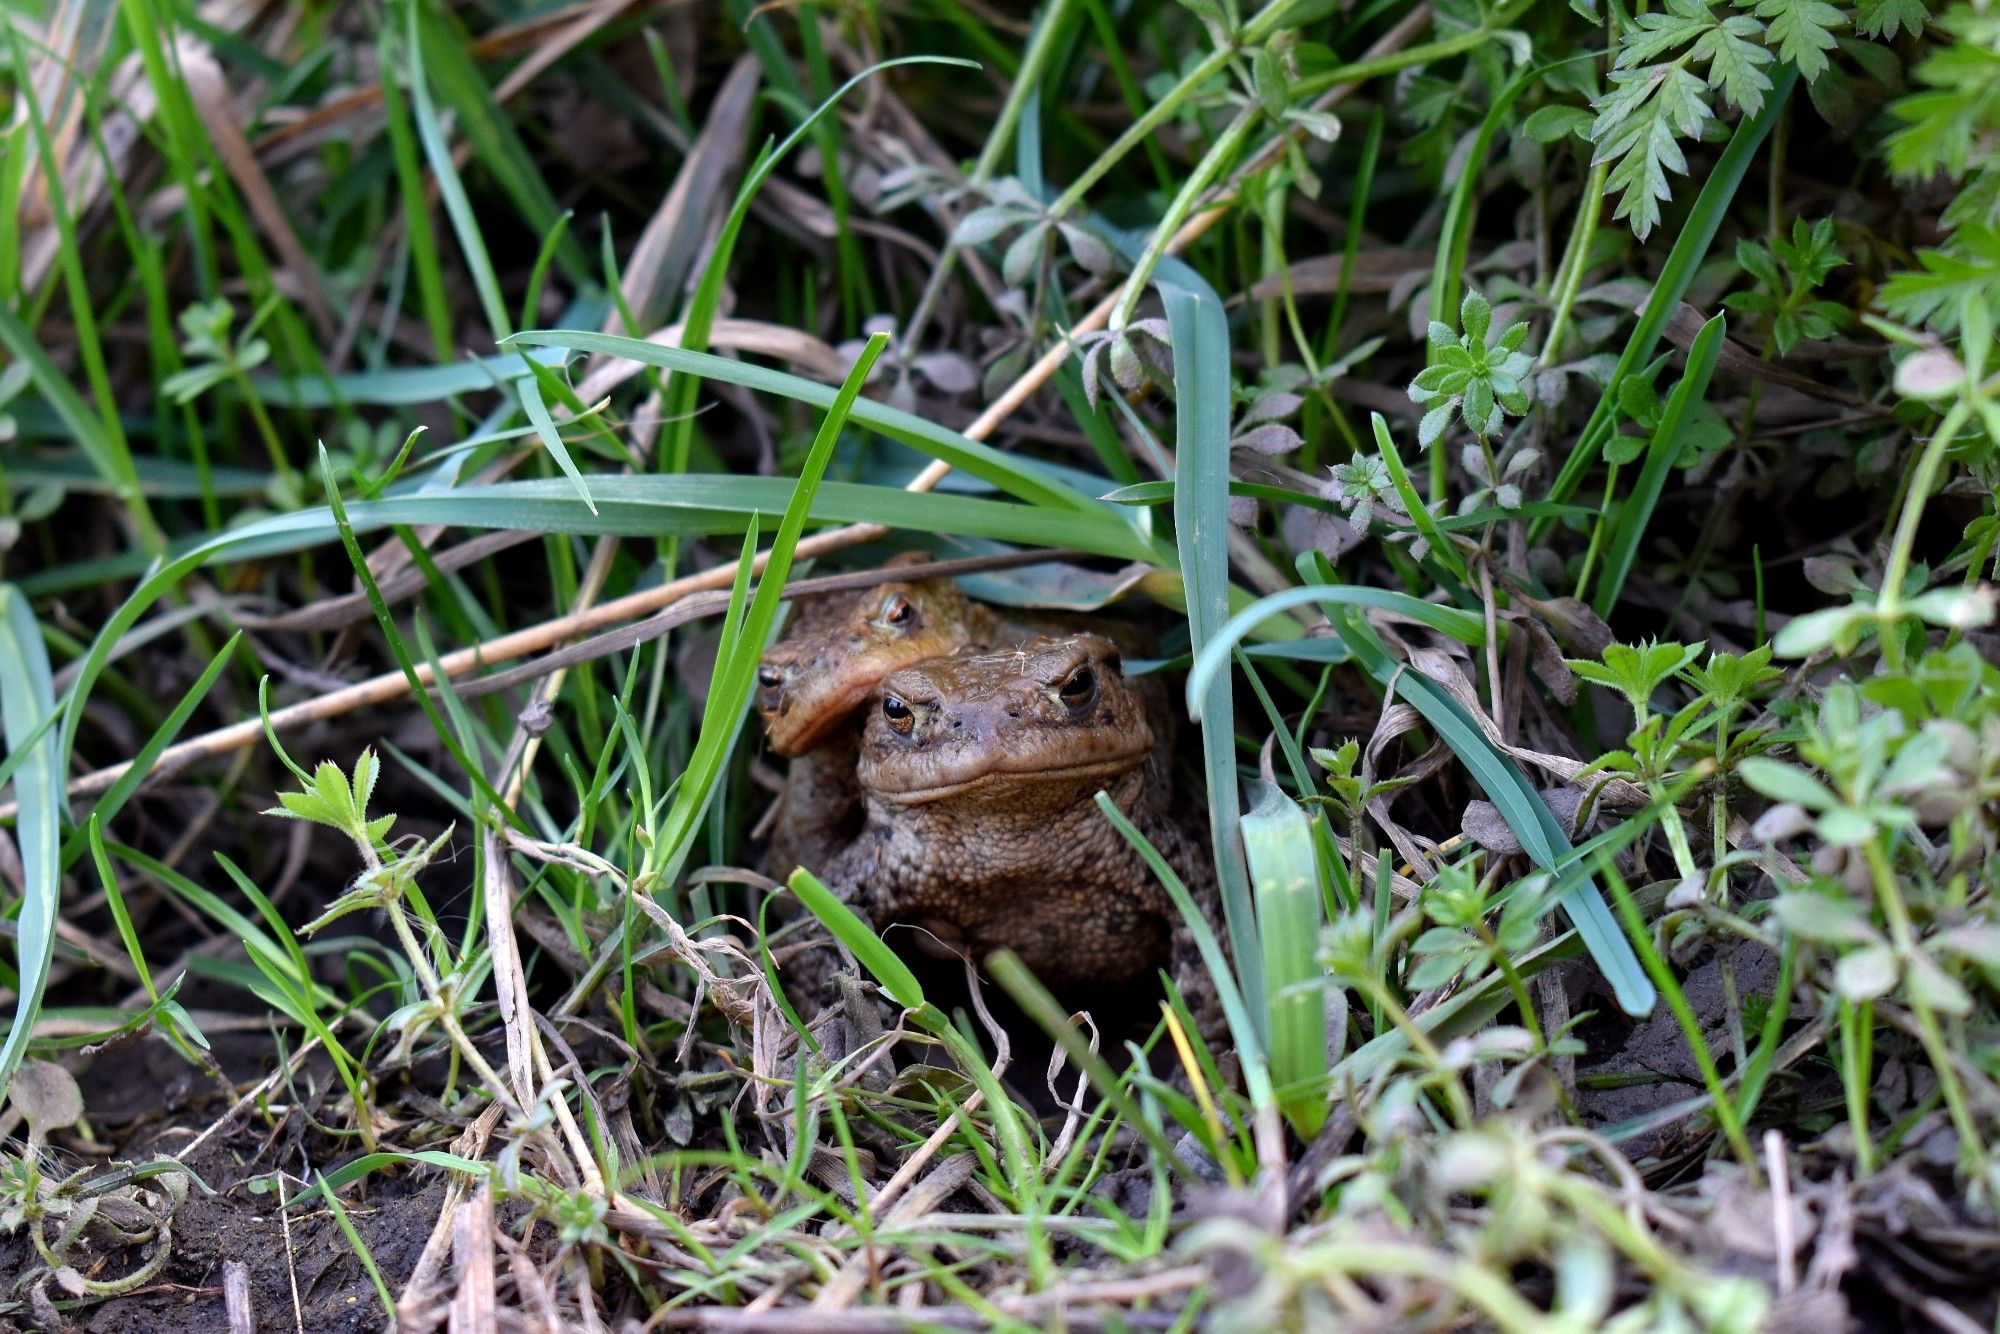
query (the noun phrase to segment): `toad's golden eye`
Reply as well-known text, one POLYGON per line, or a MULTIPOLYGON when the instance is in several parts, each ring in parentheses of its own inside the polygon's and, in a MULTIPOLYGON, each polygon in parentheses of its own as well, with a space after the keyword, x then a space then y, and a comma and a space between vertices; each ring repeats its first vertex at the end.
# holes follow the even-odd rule
POLYGON ((918 620, 917 609, 908 597, 896 593, 885 604, 879 617, 884 624, 903 630, 913 629, 918 620))
POLYGON ((1087 710, 1096 700, 1098 695, 1098 684, 1095 672, 1088 665, 1078 669, 1065 679, 1058 689, 1059 698, 1073 711, 1087 710))
POLYGON ((915 718, 914 711, 901 699, 893 695, 884 696, 881 707, 882 714, 892 730, 901 735, 908 735, 913 729, 915 718))

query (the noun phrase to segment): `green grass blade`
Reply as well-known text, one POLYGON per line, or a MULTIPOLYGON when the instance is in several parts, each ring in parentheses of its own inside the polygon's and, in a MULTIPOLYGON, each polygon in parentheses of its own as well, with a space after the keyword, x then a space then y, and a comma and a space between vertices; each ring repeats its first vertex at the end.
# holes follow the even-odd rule
POLYGON ((1263 1107, 1272 1101, 1272 1090, 1261 1031, 1254 1010, 1245 1002, 1245 989, 1239 986, 1207 921, 1175 870, 1118 808, 1106 793, 1100 792, 1095 799, 1104 816, 1145 862, 1168 893, 1194 937, 1201 956, 1210 973, 1237 1049, 1247 1091, 1255 1104, 1263 1107))
POLYGON ((415 661, 403 639, 357 537, 339 493, 328 454, 322 444, 320 451, 320 469, 336 531, 394 660, 409 684, 411 694, 425 715, 438 738, 480 796, 504 819, 519 820, 512 807, 505 802, 456 730, 449 727, 435 699, 416 672, 415 661))
POLYGON ((558 465, 574 486, 580 499, 595 514, 596 509, 587 484, 574 461, 547 407, 542 394, 541 379, 546 376, 553 378, 552 373, 537 364, 529 363, 531 374, 516 381, 517 393, 524 412, 558 465))
POLYGON ((17 815, 16 834, 24 887, 16 924, 18 990, 13 1019, 0 1053, 0 1093, 4 1093, 24 1055, 42 1003, 52 960, 60 893, 60 823, 64 800, 62 752, 57 733, 41 726, 55 709, 51 674, 41 631, 26 597, 10 585, 0 584, 0 715, 10 754, 32 747, 14 770, 17 815))
POLYGON ((926 1004, 923 990, 911 970, 858 915, 833 895, 810 871, 802 867, 795 869, 787 883, 796 897, 857 959, 895 1003, 907 1010, 919 1010, 926 1004))
MULTIPOLYGON (((437 403, 461 394, 488 391, 530 373, 518 352, 491 357, 475 358, 433 366, 410 367, 358 372, 316 380, 297 380, 273 376, 252 376, 250 382, 258 398, 268 406, 310 410, 342 405, 400 407, 437 403)), ((563 359, 557 352, 527 353, 545 366, 557 364, 563 359)))
POLYGON ((409 66, 408 77, 418 138, 436 180, 441 201, 452 224, 487 323, 495 339, 503 339, 513 331, 482 232, 452 158, 428 84, 421 33, 423 0, 407 0, 405 36, 409 66))
POLYGON ((1190 711, 1199 718, 1208 693, 1233 651, 1257 624, 1297 607, 1310 604, 1390 611, 1414 620, 1471 647, 1483 647, 1486 630, 1480 616, 1425 601, 1400 592, 1355 585, 1309 585, 1270 594, 1234 615, 1209 643, 1196 654, 1186 686, 1190 711))
MULTIPOLYGON (((448 6, 432 6, 425 0, 410 0, 424 24, 424 43, 437 57, 428 66, 428 78, 435 82, 437 92, 457 115, 457 131, 464 136, 478 162, 498 181, 533 234, 546 238, 557 231, 562 210, 514 125, 513 118, 500 112, 468 41, 448 6)), ((587 284, 592 277, 584 252, 574 241, 558 240, 555 253, 566 274, 577 284, 587 284)))
POLYGON ((1470 577, 1456 547, 1444 537, 1437 520, 1414 487, 1384 417, 1379 413, 1371 413, 1372 427, 1380 455, 1411 521, 1430 548, 1429 554, 1440 563, 1462 584, 1470 582, 1470 577))
POLYGON ((1759 1160, 1751 1146, 1734 1099, 1730 1095, 1704 1031, 1704 1026, 1687 999, 1671 967, 1654 943, 1653 934, 1629 890, 1608 855, 1599 854, 1598 868, 1617 901, 1619 915, 1632 943, 1643 953, 1646 969, 1665 996, 1670 1011, 1682 1031, 1688 1049, 1702 1076, 1718 1124, 1745 1171, 1755 1171, 1759 1160))
MULTIPOLYGON (((749 514, 782 510, 793 487, 783 478, 692 475, 679 477, 627 476, 598 479, 598 513, 592 515, 565 480, 550 479, 398 497, 346 506, 347 524, 355 535, 399 524, 443 524, 590 535, 656 536, 664 532, 691 534, 740 533, 749 514)), ((1163 558, 1112 510, 1079 513, 965 497, 845 483, 824 483, 813 498, 811 519, 817 523, 880 522, 913 530, 991 538, 1028 545, 1079 549, 1116 558, 1151 561, 1163 558)), ((212 562, 296 551, 340 538, 340 525, 325 507, 262 519, 199 544, 152 571, 109 619, 80 663, 64 704, 62 753, 69 754, 88 697, 119 641, 145 611, 195 569, 212 562)))
POLYGON ((1264 1003, 1270 1040, 1270 1073, 1281 1108, 1301 1136, 1310 1139, 1327 1119, 1325 974, 1317 955, 1324 920, 1311 824, 1302 808, 1274 784, 1256 783, 1254 805, 1242 820, 1244 845, 1254 891, 1265 967, 1264 1003))
MULTIPOLYGON (((34 337, 10 309, 0 308, 0 341, 12 356, 29 366, 32 381, 107 487, 133 514, 142 535, 150 531, 158 539, 133 458, 123 439, 108 432, 104 419, 94 413, 34 337)), ((147 549, 157 551, 164 542, 152 542, 147 549)))
MULTIPOLYGON (((1562 870, 1576 855, 1566 834, 1517 763, 1493 744, 1479 726, 1445 691, 1418 673, 1402 668, 1366 625, 1354 614, 1338 610, 1331 617, 1337 633, 1351 645, 1357 661, 1386 688, 1391 686, 1420 713, 1470 773, 1538 867, 1553 874, 1562 870)), ((1559 894, 1558 899, 1611 988, 1621 1009, 1635 1018, 1650 1014, 1658 995, 1595 883, 1585 881, 1559 894)))
POLYGON ((1609 618, 1616 607, 1622 587, 1637 558, 1637 554, 1697 406, 1701 403, 1718 360, 1726 333, 1723 315, 1718 314, 1704 325, 1690 347, 1683 376, 1667 398, 1634 489, 1620 509, 1609 546, 1603 578, 1592 606, 1600 617, 1609 618))
POLYGON ((25 179, 25 166, 31 155, 27 150, 29 127, 23 122, 19 122, 0 134, 0 308, 11 308, 19 298, 21 222, 19 204, 25 179))
MULTIPOLYGON (((777 164, 820 123, 827 112, 862 81, 887 68, 910 63, 951 64, 977 68, 976 63, 941 57, 919 56, 879 63, 856 74, 803 118, 784 140, 760 153, 741 184, 683 319, 681 348, 691 351, 705 351, 722 297, 735 245, 754 198, 777 164)), ((675 473, 687 468, 693 431, 696 383, 692 376, 677 375, 669 385, 663 409, 670 424, 660 454, 662 470, 675 473)), ((768 71, 773 63, 768 57, 764 62, 768 71)))
MULTIPOLYGON (((1159 263, 1153 278, 1164 300, 1174 352, 1177 451, 1174 519, 1192 643, 1198 653, 1215 641, 1229 615, 1228 519, 1229 427, 1232 376, 1228 327, 1221 302, 1209 285, 1182 262, 1167 258, 1159 263)), ((1242 860, 1232 692, 1228 678, 1217 676, 1205 682, 1195 714, 1200 723, 1212 842, 1236 973, 1248 994, 1264 994, 1263 968, 1247 874, 1242 860)), ((1266 1038, 1261 1011, 1251 1019, 1259 1039, 1266 1038)))
POLYGON ((411 266, 416 273, 418 297, 435 357, 442 363, 452 360, 452 323, 430 211, 422 178, 418 143, 412 129, 401 86, 395 76, 395 62, 390 40, 391 28, 385 24, 377 43, 377 60, 386 124, 399 187, 411 266))
POLYGON ((380 1269, 335 1192, 326 1188, 324 1177, 319 1177, 318 1187, 321 1196, 350 1247, 364 1268, 391 1323, 399 1320, 395 1300, 380 1269))
MULTIPOLYGON (((358 532, 397 523, 433 523, 591 535, 647 536, 665 533, 736 533, 750 513, 780 513, 793 487, 789 479, 688 473, 681 476, 598 477, 593 487, 596 512, 585 507, 567 480, 551 479, 505 483, 351 504, 347 509, 358 532)), ((896 487, 827 482, 813 499, 809 518, 814 523, 879 522, 889 526, 988 537, 1026 545, 1074 545, 1102 554, 1151 561, 1160 556, 1114 513, 1086 514, 951 494, 915 493, 896 487)), ((238 545, 239 551, 291 549, 326 539, 323 510, 301 511, 311 521, 287 526, 259 524, 243 532, 270 540, 238 545)))
MULTIPOLYGON (((133 759, 130 766, 92 809, 90 823, 108 824, 147 777, 161 752, 171 745, 233 656, 242 636, 240 629, 230 637, 133 759)), ((63 848, 62 863, 65 870, 74 864, 84 849, 84 826, 78 826, 63 848)))
POLYGON ((1067 1012, 1011 951, 1001 951, 988 961, 989 972, 1020 1008, 1060 1046, 1073 1064, 1087 1076, 1093 1087, 1147 1143, 1160 1163, 1167 1164, 1186 1181, 1197 1178, 1156 1123, 1148 1118, 1108 1063, 1070 1020, 1067 1012))
POLYGON ((304 996, 313 1005, 333 1007, 339 1002, 309 977, 295 972, 294 950, 288 950, 242 912, 184 874, 143 853, 112 841, 106 844, 111 853, 211 920, 241 943, 245 953, 261 973, 279 980, 292 1003, 304 996))
POLYGON ((100 822, 94 814, 84 826, 96 870, 121 941, 145 991, 151 1001, 157 1003, 160 997, 135 926, 132 921, 103 841, 100 822))
MULTIPOLYGON (((532 325, 540 306, 549 269, 567 236, 574 211, 566 210, 557 219, 554 227, 544 239, 530 272, 527 284, 522 296, 520 325, 532 325)), ((614 283, 610 289, 615 293, 619 290, 614 283)))
MULTIPOLYGON (((1103 508, 1097 501, 1052 478, 1045 469, 1028 460, 1011 456, 905 412, 866 399, 857 402, 851 413, 853 421, 950 464, 956 469, 988 482, 1021 499, 1038 504, 1081 510, 1103 508)), ((559 347, 587 353, 604 354, 693 376, 717 379, 755 392, 775 394, 815 407, 828 408, 836 397, 836 389, 798 376, 716 356, 627 337, 576 330, 522 331, 509 344, 559 347)))
POLYGON ((803 533, 816 493, 861 388, 888 343, 888 335, 880 332, 870 337, 821 424, 773 538, 758 590, 736 633, 726 638, 713 670, 699 739, 684 769, 660 839, 668 858, 663 880, 669 884, 676 877, 714 792, 715 784, 742 727, 753 692, 758 661, 773 632, 797 541, 803 533))
MULTIPOLYGON (((1197 656, 1188 680, 1189 708, 1199 713, 1231 650, 1257 622, 1309 601, 1326 606, 1338 637, 1346 643, 1355 661, 1378 682, 1414 706, 1452 750, 1493 802, 1537 866, 1554 873, 1575 857, 1566 834, 1513 759, 1497 748, 1448 693, 1396 661, 1358 612, 1368 607, 1393 607, 1416 615, 1416 607, 1429 608, 1427 623, 1442 630, 1456 618, 1477 621, 1469 615, 1385 590, 1313 585, 1272 594, 1238 613, 1197 656)), ((1561 894, 1560 901, 1612 988, 1622 1009, 1635 1016, 1649 1013, 1658 996, 1594 884, 1585 882, 1561 894)))

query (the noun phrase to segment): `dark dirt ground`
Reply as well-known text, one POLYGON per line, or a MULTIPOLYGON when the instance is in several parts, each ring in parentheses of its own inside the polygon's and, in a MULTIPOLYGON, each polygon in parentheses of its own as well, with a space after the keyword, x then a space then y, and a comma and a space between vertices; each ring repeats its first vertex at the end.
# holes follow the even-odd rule
MULTIPOLYGON (((299 1194, 296 1178, 310 1170, 327 1171, 356 1151, 346 1142, 299 1128, 305 1118, 287 1117, 274 1134, 254 1108, 242 1110, 189 1154, 185 1162, 214 1193, 194 1188, 175 1217, 171 1255, 158 1279, 129 1295, 79 1309, 50 1284, 49 1293, 75 1330, 98 1334, 205 1334, 229 1328, 223 1298, 223 1265, 233 1259, 245 1265, 257 1331, 381 1330, 385 1316, 373 1285, 331 1212, 322 1206, 294 1206, 288 1236, 275 1195, 262 1187, 280 1162, 292 1177, 287 1193, 299 1194)), ((76 1068, 96 1144, 56 1135, 57 1171, 73 1171, 88 1161, 137 1162, 180 1153, 237 1102, 208 1076, 192 1068, 162 1039, 147 1038, 76 1068)), ((341 1194, 346 1211, 394 1295, 411 1273, 439 1214, 446 1181, 432 1169, 377 1171, 341 1194)), ((22 1284, 46 1279, 47 1272, 24 1232, 0 1239, 0 1273, 12 1311, 0 1320, 0 1330, 41 1330, 22 1284)), ((254 1033, 217 1041, 217 1055, 229 1078, 248 1085, 268 1072, 275 1057, 269 1040, 254 1033)), ((79 1267, 92 1279, 111 1281, 144 1263, 145 1248, 90 1250, 78 1246, 79 1267)), ((331 1071, 306 1063, 295 1084, 311 1101, 331 1080, 331 1071)))

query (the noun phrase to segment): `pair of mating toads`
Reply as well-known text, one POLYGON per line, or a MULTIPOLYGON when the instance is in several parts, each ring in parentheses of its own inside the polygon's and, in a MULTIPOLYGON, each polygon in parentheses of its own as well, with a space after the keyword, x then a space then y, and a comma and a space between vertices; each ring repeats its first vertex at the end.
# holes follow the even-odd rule
POLYGON ((1127 678, 1119 645, 1110 637, 1054 618, 1012 619, 938 579, 888 582, 860 591, 800 600, 787 633, 760 662, 758 701, 772 750, 792 759, 764 864, 780 880, 803 864, 897 948, 983 959, 1002 949, 1014 951, 1042 982, 1058 991, 1129 986, 1167 967, 1205 1031, 1215 1010, 1213 989, 1186 924, 1156 877, 1096 804, 1101 789, 1163 855, 1213 922, 1216 896, 1200 803, 1175 797, 1171 747, 1175 719, 1157 678, 1127 678))

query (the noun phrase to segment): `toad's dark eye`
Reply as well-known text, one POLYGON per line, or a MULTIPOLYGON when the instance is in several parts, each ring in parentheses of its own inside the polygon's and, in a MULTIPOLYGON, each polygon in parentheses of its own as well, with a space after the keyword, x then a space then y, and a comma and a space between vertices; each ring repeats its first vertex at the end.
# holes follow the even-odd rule
POLYGON ((1090 667, 1086 666, 1078 669, 1065 679, 1058 690, 1059 696, 1065 705, 1073 710, 1080 711, 1089 707, 1095 702, 1098 692, 1098 681, 1095 673, 1090 667))
POLYGON ((783 692, 787 679, 786 674, 776 667, 762 665, 757 672, 757 681, 759 688, 759 706, 766 711, 774 711, 782 701, 783 692))
POLYGON ((881 706, 882 713, 889 727, 899 735, 908 735, 913 729, 915 718, 914 711, 901 699, 893 695, 884 696, 881 706))
POLYGON ((893 596, 884 606, 880 618, 884 624, 906 630, 914 627, 918 619, 917 608, 906 596, 898 594, 893 596))

